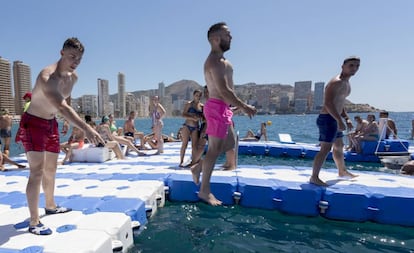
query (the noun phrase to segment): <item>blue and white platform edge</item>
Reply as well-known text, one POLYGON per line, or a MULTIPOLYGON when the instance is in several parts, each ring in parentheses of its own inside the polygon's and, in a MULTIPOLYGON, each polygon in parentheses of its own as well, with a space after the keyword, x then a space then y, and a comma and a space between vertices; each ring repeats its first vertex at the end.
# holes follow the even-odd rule
MULTIPOLYGON (((72 212, 56 215, 42 215, 41 220, 44 224, 52 228, 53 234, 49 236, 36 236, 27 232, 29 210, 28 212, 25 191, 29 170, 14 169, 7 164, 8 171, 0 174, 0 252, 112 252, 116 250, 126 253, 133 244, 133 235, 140 232, 150 217, 156 218, 156 210, 164 206, 166 198, 172 201, 200 201, 197 197, 198 186, 193 183, 191 173, 178 167, 181 143, 165 143, 165 154, 154 156, 128 156, 126 160, 112 160, 102 163, 75 163, 59 166, 57 173, 55 196, 57 204, 74 208, 72 212)), ((282 166, 278 165, 266 166, 240 165, 236 171, 222 171, 217 168, 212 177, 212 192, 227 205, 239 204, 245 207, 262 208, 295 215, 312 216, 320 216, 330 219, 361 222, 367 221, 406 226, 414 226, 414 177, 374 172, 353 172, 359 176, 351 180, 338 178, 336 169, 322 169, 320 177, 331 186, 319 187, 308 183, 311 172, 309 167, 282 166)), ((26 164, 25 156, 18 156, 14 159, 26 164)), ((44 206, 44 197, 41 193, 40 207, 44 206)), ((187 159, 191 152, 187 150, 187 159)), ((39 213, 44 214, 43 208, 39 213)))
MULTIPOLYGON (((240 141, 238 150, 239 154, 250 155, 265 155, 275 157, 283 157, 302 158, 313 159, 320 149, 319 144, 305 143, 290 141, 286 142, 268 141, 265 142, 261 141, 240 141)), ((377 152, 386 155, 399 154, 408 153, 414 160, 414 148, 410 146, 408 140, 396 139, 387 139, 380 141, 363 141, 361 144, 362 152, 358 153, 350 151, 344 151, 345 160, 351 162, 374 162, 378 163, 381 162, 380 158, 376 154, 377 152)), ((330 153, 327 158, 332 160, 332 153, 330 153)))

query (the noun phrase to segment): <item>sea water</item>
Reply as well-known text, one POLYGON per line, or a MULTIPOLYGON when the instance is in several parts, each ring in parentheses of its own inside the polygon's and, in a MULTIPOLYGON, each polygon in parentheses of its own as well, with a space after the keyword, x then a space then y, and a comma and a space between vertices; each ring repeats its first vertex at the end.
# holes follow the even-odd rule
MULTIPOLYGON (((202 203, 173 203, 167 202, 165 208, 160 208, 155 216, 150 220, 141 234, 134 236, 135 245, 129 252, 391 252, 414 252, 414 228, 378 224, 369 222, 359 223, 328 220, 320 217, 306 217, 283 214, 277 211, 263 210, 238 206, 230 206, 212 207, 202 203)), ((261 115, 250 119, 245 116, 234 116, 236 130, 242 138, 250 128, 255 132, 259 129, 261 122, 268 122, 267 131, 269 140, 278 140, 278 133, 289 133, 294 141, 300 142, 317 143, 318 131, 315 124, 317 115, 261 115)), ((271 165, 290 165, 311 166, 313 161, 309 160, 287 158, 276 158, 265 156, 239 156, 238 164, 271 165)), ((403 139, 409 139, 411 135, 411 123, 414 113, 390 113, 390 117, 396 122, 398 130, 398 136, 403 139)), ((397 173, 375 163, 347 163, 348 167, 354 170, 363 170, 382 171, 388 173, 397 173)), ((182 118, 166 118, 163 133, 175 135, 184 121, 182 118)), ((138 130, 150 133, 150 119, 135 119, 135 125, 138 130)), ((15 156, 24 151, 19 145, 12 143, 11 154, 15 156)), ((335 167, 332 161, 327 161, 323 167, 335 167)), ((117 119, 117 126, 123 126, 124 119, 117 119)), ((217 163, 223 163, 225 157, 220 157, 217 163)), ((13 138, 17 130, 17 126, 13 126, 13 138)), ((367 113, 361 113, 362 118, 366 118, 367 113)), ((67 136, 62 136, 61 141, 67 140, 67 136)), ((411 139, 409 145, 414 145, 411 139)), ((353 118, 355 114, 349 116, 353 118)))

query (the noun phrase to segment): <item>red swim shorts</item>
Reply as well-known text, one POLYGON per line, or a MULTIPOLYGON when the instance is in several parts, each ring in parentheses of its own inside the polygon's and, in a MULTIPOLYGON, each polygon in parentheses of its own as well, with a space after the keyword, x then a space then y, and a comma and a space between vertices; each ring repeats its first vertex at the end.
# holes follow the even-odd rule
POLYGON ((16 135, 16 142, 21 141, 24 147, 26 152, 33 151, 42 152, 46 151, 54 153, 60 153, 60 144, 58 126, 56 119, 52 119, 48 120, 31 115, 26 112, 22 116, 20 123, 19 129, 16 135))
POLYGON ((204 114, 207 121, 207 125, 206 134, 209 136, 213 136, 222 139, 226 139, 228 132, 228 128, 232 123, 232 119, 233 113, 228 105, 224 101, 214 98, 210 98, 204 106, 204 114))

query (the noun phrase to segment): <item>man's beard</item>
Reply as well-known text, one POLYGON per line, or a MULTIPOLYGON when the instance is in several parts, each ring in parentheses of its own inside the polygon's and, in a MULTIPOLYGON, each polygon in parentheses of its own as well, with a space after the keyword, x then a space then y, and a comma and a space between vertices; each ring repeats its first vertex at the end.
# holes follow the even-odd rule
POLYGON ((226 41, 221 41, 220 44, 220 49, 224 52, 228 51, 230 48, 230 43, 224 42, 226 41))

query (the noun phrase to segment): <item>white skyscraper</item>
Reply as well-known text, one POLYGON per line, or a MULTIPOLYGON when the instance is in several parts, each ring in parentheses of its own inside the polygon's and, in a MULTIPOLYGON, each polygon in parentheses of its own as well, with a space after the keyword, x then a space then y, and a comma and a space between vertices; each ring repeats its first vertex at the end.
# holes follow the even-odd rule
POLYGON ((15 109, 12 93, 11 82, 11 67, 10 63, 7 59, 0 57, 0 105, 0 109, 7 109, 12 113, 14 113, 15 109))
POLYGON ((98 78, 98 83, 97 81, 98 87, 98 116, 102 116, 110 114, 109 101, 109 84, 108 80, 98 78))
POLYGON ((125 76, 123 73, 119 72, 118 75, 118 101, 119 117, 121 118, 125 118, 126 116, 126 104, 125 97, 126 99, 125 88, 125 76))
POLYGON ((27 91, 28 92, 32 90, 31 85, 31 73, 30 66, 26 64, 25 64, 21 61, 14 61, 13 64, 13 70, 14 92, 14 97, 15 111, 17 115, 22 115, 23 113, 23 109, 25 102, 23 98, 27 91))
POLYGON ((315 84, 314 91, 313 108, 314 111, 318 111, 321 110, 322 106, 323 106, 324 94, 325 83, 323 82, 316 82, 315 84))

